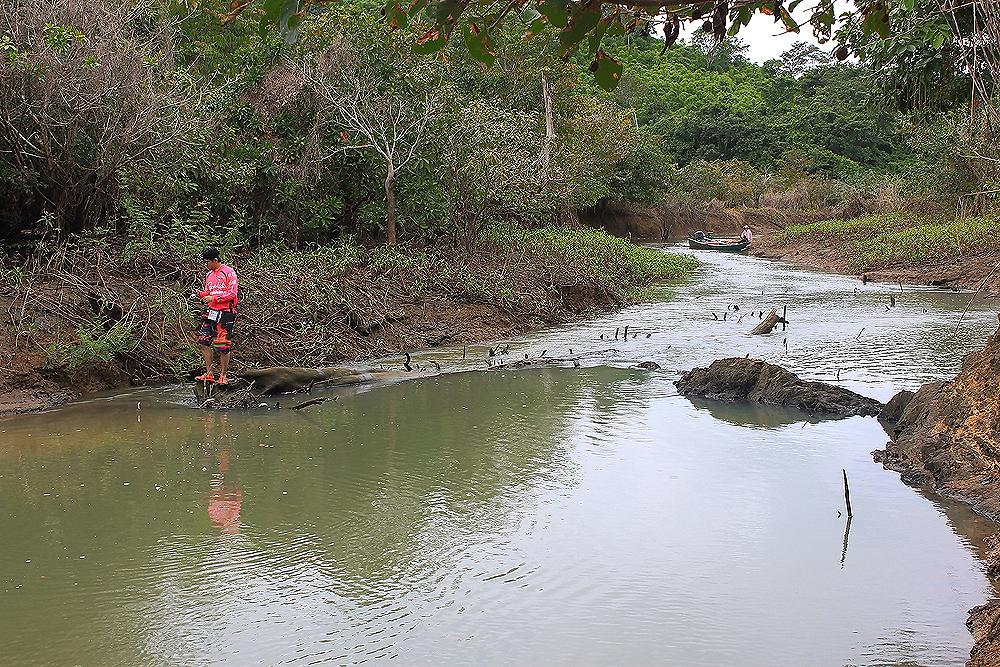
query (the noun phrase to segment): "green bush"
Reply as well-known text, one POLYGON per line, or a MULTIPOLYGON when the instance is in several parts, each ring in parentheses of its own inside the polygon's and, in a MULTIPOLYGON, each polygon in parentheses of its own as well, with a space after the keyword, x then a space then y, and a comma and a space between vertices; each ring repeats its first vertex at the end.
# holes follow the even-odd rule
POLYGON ((137 340, 124 321, 119 321, 105 331, 96 325, 76 328, 77 342, 51 346, 48 351, 50 364, 66 366, 69 370, 76 370, 92 368, 111 363, 118 357, 135 349, 137 340))

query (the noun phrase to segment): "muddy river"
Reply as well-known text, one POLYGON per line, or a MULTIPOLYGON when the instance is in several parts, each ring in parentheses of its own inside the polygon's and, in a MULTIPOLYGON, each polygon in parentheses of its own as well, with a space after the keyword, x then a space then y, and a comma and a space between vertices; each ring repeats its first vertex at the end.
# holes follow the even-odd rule
MULTIPOLYGON (((996 527, 954 503, 922 495, 870 460, 887 438, 874 418, 820 422, 787 410, 688 401, 671 384, 678 372, 723 356, 763 356, 811 379, 835 381, 877 399, 956 372, 962 357, 996 327, 995 313, 976 305, 955 333, 968 294, 860 282, 743 257, 708 255, 695 277, 682 286, 659 286, 652 301, 610 316, 510 341, 509 359, 595 352, 581 367, 460 373, 360 391, 337 390, 338 400, 300 411, 208 412, 193 409, 186 386, 151 389, 95 398, 50 413, 0 420, 0 663, 15 665, 238 665, 396 663, 406 665, 476 664, 859 665, 963 665, 972 643, 964 624, 966 612, 989 594, 979 544, 996 527), (764 337, 746 335, 762 308, 787 306, 789 329, 764 337), (849 474, 855 519, 845 524, 841 468, 849 474), (627 368, 642 359, 658 362, 664 370, 649 372, 627 368), (629 341, 613 338, 627 324, 629 341)), ((485 348, 438 350, 415 357, 450 370, 487 368, 485 348)))

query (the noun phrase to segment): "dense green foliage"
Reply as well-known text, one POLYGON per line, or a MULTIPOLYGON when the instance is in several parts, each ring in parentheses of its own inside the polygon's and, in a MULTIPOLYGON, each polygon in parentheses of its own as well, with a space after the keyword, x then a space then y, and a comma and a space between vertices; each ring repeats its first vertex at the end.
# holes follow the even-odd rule
MULTIPOLYGON (((869 104, 871 97, 864 70, 855 66, 823 62, 794 78, 780 61, 761 67, 747 61, 738 42, 733 41, 721 55, 712 53, 717 48, 702 41, 700 46, 679 45, 660 56, 658 40, 646 39, 620 50, 629 72, 616 94, 623 104, 635 107, 639 122, 662 138, 665 151, 672 160, 683 165, 695 160, 739 159, 772 171, 791 160, 806 161, 810 169, 843 176, 869 167, 885 171, 906 155, 892 117, 869 104)), ((797 54, 793 51, 787 54, 790 61, 797 54)))
MULTIPOLYGON (((967 116, 905 117, 882 103, 880 82, 865 65, 842 64, 815 47, 798 45, 776 61, 753 65, 736 39, 717 43, 705 32, 662 53, 661 38, 604 34, 601 50, 627 65, 615 93, 603 93, 590 75, 588 54, 562 59, 559 30, 540 29, 526 42, 522 22, 512 15, 491 30, 490 49, 497 62, 485 67, 474 44, 451 45, 438 57, 414 57, 412 28, 379 17, 381 3, 339 3, 296 24, 296 42, 288 45, 276 31, 258 31, 258 17, 243 13, 224 25, 218 18, 231 4, 218 0, 187 6, 150 2, 133 11, 106 0, 5 2, 4 10, 20 14, 0 49, 0 237, 20 241, 109 228, 147 245, 180 229, 193 229, 192 243, 210 238, 231 250, 330 242, 348 234, 363 242, 388 237, 412 243, 447 243, 469 251, 489 225, 514 221, 531 227, 571 219, 575 210, 617 202, 646 205, 680 201, 693 205, 714 199, 729 205, 816 209, 837 206, 860 212, 917 197, 951 209, 967 193, 990 192, 994 176, 968 147, 981 136, 969 131, 967 116), (551 95, 551 135, 547 132, 546 91, 551 95)), ((963 208, 977 212, 985 205, 978 194, 963 208)))

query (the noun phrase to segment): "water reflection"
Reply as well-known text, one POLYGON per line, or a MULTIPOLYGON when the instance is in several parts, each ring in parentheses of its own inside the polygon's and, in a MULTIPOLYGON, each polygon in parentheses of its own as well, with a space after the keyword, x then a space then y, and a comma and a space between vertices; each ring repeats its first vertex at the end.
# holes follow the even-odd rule
POLYGON ((853 516, 847 516, 845 524, 842 550, 840 564, 842 569, 844 567, 846 560, 849 543, 849 539, 851 524, 853 520, 853 516))
POLYGON ((750 401, 716 401, 693 396, 687 398, 696 409, 705 411, 715 419, 734 425, 771 429, 798 423, 803 424, 815 424, 825 420, 842 418, 834 415, 819 417, 794 408, 768 405, 750 401))
POLYGON ((218 454, 218 468, 210 483, 211 488, 208 501, 207 512, 212 525, 225 533, 234 534, 239 532, 239 522, 242 505, 242 493, 236 480, 227 479, 226 475, 229 470, 229 459, 230 453, 226 450, 220 450, 218 454))

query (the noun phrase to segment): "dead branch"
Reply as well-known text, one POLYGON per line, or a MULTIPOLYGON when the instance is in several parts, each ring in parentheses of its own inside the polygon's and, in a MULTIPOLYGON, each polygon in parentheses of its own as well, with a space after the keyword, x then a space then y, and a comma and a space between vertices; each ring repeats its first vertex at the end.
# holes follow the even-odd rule
POLYGON ((777 308, 772 308, 768 314, 750 333, 752 335, 759 335, 771 333, 775 326, 779 324, 786 324, 787 322, 784 317, 778 315, 776 309, 777 308))

